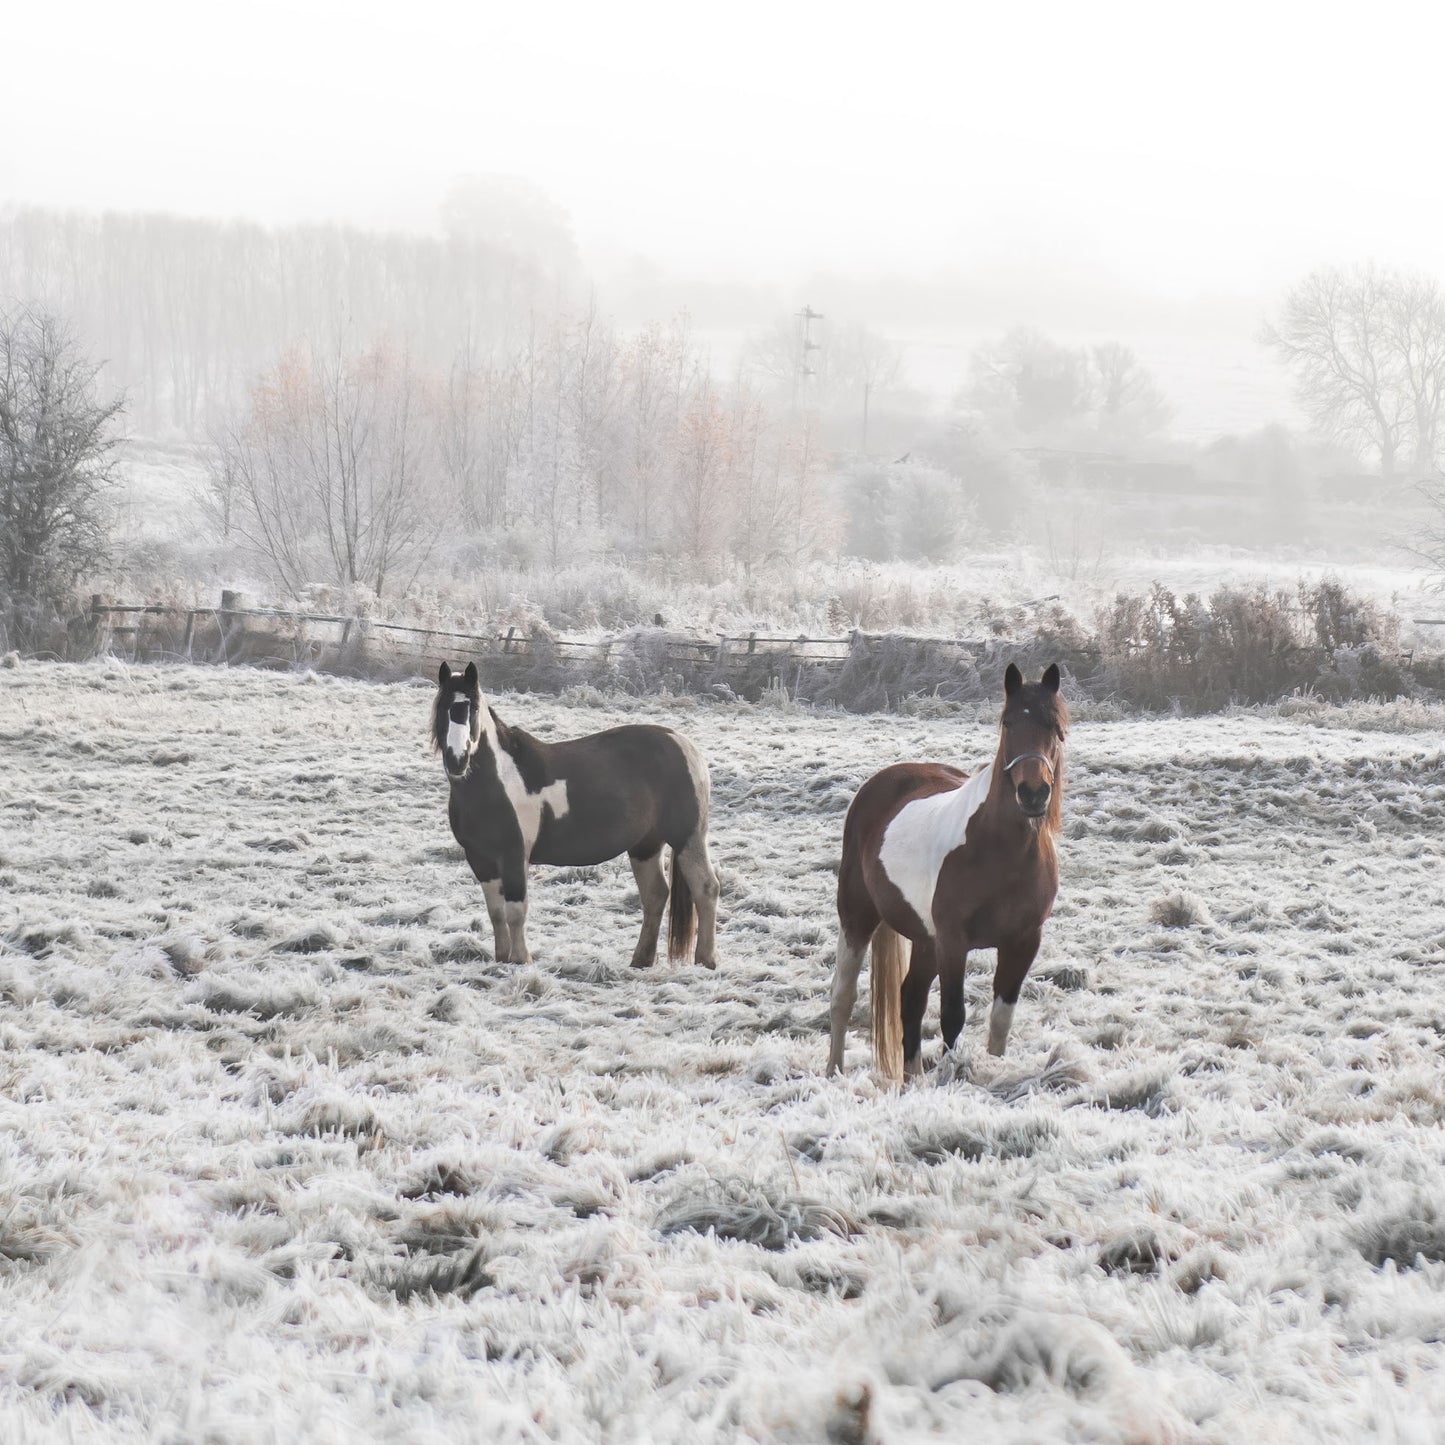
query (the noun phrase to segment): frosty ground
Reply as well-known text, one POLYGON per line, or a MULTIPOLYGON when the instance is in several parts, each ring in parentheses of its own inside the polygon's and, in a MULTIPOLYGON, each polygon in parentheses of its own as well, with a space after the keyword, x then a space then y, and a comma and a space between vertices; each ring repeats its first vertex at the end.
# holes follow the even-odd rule
POLYGON ((554 738, 648 715, 685 729, 712 760, 715 852, 723 877, 721 968, 627 969, 639 914, 627 864, 535 876, 529 968, 493 964, 481 898, 446 830, 442 770, 423 745, 430 689, 242 671, 25 664, 0 679, 0 1439, 99 1440, 723 1439, 1434 1440, 1445 1404, 1444 995, 1442 991, 1445 713, 1401 706, 1284 709, 1205 720, 1080 721, 1071 736, 1061 899, 1002 1061, 984 1054, 980 1032, 992 955, 976 957, 959 1054, 901 1096, 876 1085, 856 1037, 845 1078, 822 1078, 837 842, 851 791, 878 765, 907 756, 981 762, 994 746, 985 718, 857 717, 726 706, 498 698, 504 717, 554 738))

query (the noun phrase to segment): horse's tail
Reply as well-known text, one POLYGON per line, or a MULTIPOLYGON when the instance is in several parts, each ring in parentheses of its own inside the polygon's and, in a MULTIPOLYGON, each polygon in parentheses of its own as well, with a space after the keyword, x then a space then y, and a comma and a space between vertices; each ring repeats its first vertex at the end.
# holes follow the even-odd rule
POLYGON ((903 1078, 903 1050, 901 1004, 901 990, 910 965, 911 949, 907 940, 885 923, 880 923, 872 935, 869 965, 871 1032, 875 1066, 890 1081, 901 1082, 903 1078))
POLYGON ((696 913, 692 892, 687 880, 686 871, 680 864, 679 849, 673 848, 671 865, 671 889, 668 936, 668 958, 672 961, 684 960, 693 946, 696 923, 696 913))

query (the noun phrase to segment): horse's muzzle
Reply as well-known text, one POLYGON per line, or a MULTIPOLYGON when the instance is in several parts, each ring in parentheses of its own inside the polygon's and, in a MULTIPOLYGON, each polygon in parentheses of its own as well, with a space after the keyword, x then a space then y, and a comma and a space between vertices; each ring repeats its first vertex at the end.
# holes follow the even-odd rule
POLYGON ((1041 819, 1048 811, 1051 790, 1048 784, 1033 786, 1023 782, 1016 790, 1016 798, 1022 812, 1031 819, 1041 819))

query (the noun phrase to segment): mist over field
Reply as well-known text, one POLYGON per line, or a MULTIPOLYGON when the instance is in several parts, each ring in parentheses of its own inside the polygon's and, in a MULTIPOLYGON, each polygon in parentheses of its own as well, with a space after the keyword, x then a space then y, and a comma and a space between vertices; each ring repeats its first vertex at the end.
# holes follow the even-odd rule
MULTIPOLYGON (((65 2, 6 14, 0 225, 0 1439, 7 1441, 781 1441, 876 1445, 956 1439, 1170 1442, 1437 1440, 1442 1406, 1445 706, 1445 207, 1434 178, 1435 95, 1411 69, 1445 39, 1445 20, 1392 3, 1352 16, 1280 6, 893 6, 863 15, 820 5, 299 7, 266 0, 237 12, 65 2), (964 1034, 945 1051, 936 992, 923 1017, 922 1076, 895 1090, 875 1065, 866 974, 839 1076, 826 1077, 844 816, 883 766, 931 760, 972 775, 995 756, 1010 665, 1060 684, 1074 722, 1018 753, 1062 799, 1058 895, 1001 1058, 984 1051, 995 950, 969 953, 964 1034), (628 968, 651 876, 627 865, 523 866, 576 800, 547 745, 639 722, 683 732, 709 765, 720 965, 628 968), (496 751, 474 768, 476 878, 451 828, 441 743, 496 751), (505 962, 518 883, 476 840, 495 822, 526 873, 528 963, 505 962)), ((937 880, 983 835, 971 812, 955 837, 914 832, 937 880)))

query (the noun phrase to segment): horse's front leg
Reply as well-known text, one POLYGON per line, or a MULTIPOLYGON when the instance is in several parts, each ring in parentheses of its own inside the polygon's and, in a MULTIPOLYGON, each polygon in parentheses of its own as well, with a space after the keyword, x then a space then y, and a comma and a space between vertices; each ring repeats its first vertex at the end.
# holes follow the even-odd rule
POLYGON ((513 857, 503 859, 501 874, 504 917, 510 940, 510 946, 507 961, 522 964, 532 963, 532 958, 525 935, 528 908, 527 899, 527 872, 525 859, 519 853, 513 857))
POLYGON ((495 861, 468 850, 467 855, 468 863, 481 885, 494 937, 494 955, 497 961, 508 961, 511 951, 510 932, 506 918, 500 870, 495 861))
POLYGON ((1016 1004, 1024 981, 1040 946, 1041 930, 1034 930, 999 945, 994 980, 994 996, 989 1025, 988 1052, 995 1056, 1004 1056, 1016 1004))

